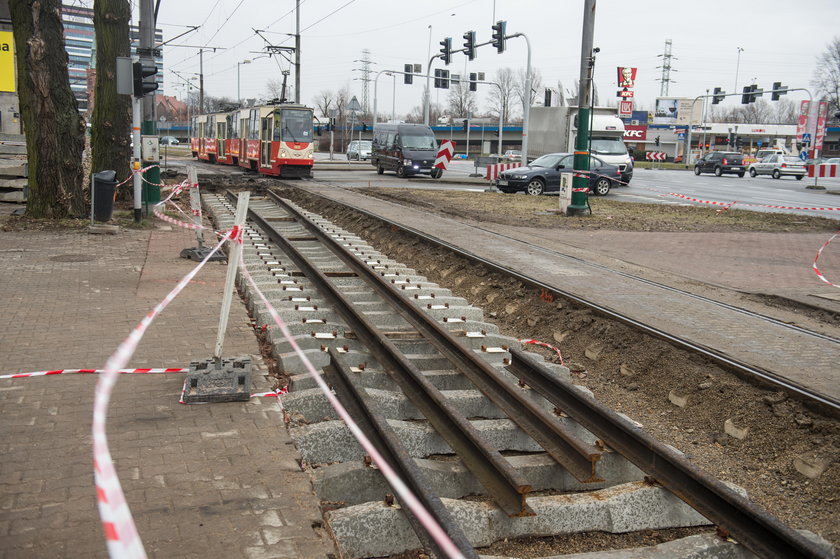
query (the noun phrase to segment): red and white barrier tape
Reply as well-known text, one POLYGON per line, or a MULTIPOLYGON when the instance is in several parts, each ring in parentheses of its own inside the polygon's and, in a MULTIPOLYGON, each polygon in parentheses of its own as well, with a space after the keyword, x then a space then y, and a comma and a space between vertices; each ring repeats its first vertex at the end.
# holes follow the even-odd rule
POLYGON ((524 339, 519 341, 524 345, 535 345, 549 349, 554 351, 560 360, 560 364, 565 366, 565 364, 561 351, 556 347, 541 341, 533 339, 524 339))
POLYGON ((812 266, 812 268, 820 280, 834 287, 840 287, 840 285, 835 284, 828 280, 823 274, 820 270, 818 266, 818 262, 824 250, 840 233, 840 232, 836 233, 823 244, 818 251, 812 266))
MULTIPOLYGON (((98 374, 105 373, 107 370, 93 369, 59 369, 61 370, 42 371, 23 373, 0 375, 0 379, 8 379, 23 378, 64 374, 98 374)), ((188 369, 180 368, 149 368, 147 369, 121 369, 116 371, 117 374, 154 374, 177 373, 188 372, 188 369)))
POLYGON ((398 495, 403 506, 410 508, 415 516, 423 525, 431 537, 436 541, 449 557, 463 559, 463 555, 446 533, 417 499, 371 442, 364 434, 332 392, 308 358, 298 345, 285 323, 254 281, 247 269, 241 257, 238 266, 248 282, 265 305, 275 323, 280 329, 288 342, 304 364, 306 369, 316 382, 331 404, 358 442, 372 459, 398 495))
POLYGON ((94 457, 94 473, 99 511, 110 557, 131 558, 146 558, 144 547, 137 531, 113 464, 108 445, 106 431, 107 411, 112 391, 118 377, 118 373, 130 359, 148 326, 189 283, 230 236, 228 233, 191 272, 187 274, 165 298, 151 311, 146 315, 108 360, 105 374, 99 377, 96 388, 92 429, 94 457))

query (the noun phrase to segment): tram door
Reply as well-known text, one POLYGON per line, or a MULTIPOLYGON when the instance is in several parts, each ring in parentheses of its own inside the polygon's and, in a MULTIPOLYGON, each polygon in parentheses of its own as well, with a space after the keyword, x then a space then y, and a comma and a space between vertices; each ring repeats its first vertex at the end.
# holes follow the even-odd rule
POLYGON ((227 124, 226 120, 221 120, 223 121, 217 123, 217 157, 226 157, 225 146, 225 140, 227 136, 226 132, 227 124))
POLYGON ((261 149, 260 162, 261 166, 267 167, 271 167, 271 148, 273 132, 273 114, 261 119, 261 149))

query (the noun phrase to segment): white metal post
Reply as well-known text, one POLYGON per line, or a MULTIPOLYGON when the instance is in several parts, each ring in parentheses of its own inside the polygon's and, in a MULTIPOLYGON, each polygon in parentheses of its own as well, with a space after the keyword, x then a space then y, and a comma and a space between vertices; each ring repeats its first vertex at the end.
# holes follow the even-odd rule
MULTIPOLYGON (((242 245, 231 238, 231 245, 228 251, 228 263, 225 286, 223 294, 223 299, 214 354, 214 360, 218 366, 221 362, 222 348, 230 310, 234 288, 235 277, 242 249, 242 245)), ((245 223, 247 212, 250 192, 241 192, 238 196, 237 206, 235 215, 234 226, 240 230, 245 223)))
POLYGON ((141 167, 140 161, 141 155, 141 134, 140 129, 142 105, 142 99, 132 96, 132 120, 133 144, 133 170, 134 174, 133 191, 133 199, 134 219, 137 224, 141 221, 142 187, 142 177, 139 171, 141 167))

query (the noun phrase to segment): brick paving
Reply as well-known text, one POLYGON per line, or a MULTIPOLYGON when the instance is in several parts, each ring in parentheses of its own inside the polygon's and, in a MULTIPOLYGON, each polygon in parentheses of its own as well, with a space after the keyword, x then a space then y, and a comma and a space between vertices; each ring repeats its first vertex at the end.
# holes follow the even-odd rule
MULTIPOLYGON (((273 398, 253 398, 250 402, 187 406, 178 403, 184 374, 121 376, 115 388, 108 415, 108 434, 112 455, 147 554, 151 557, 325 557, 336 552, 321 524, 321 514, 307 474, 299 469, 298 455, 283 424, 281 411, 273 398)), ((181 249, 195 246, 194 234, 165 226, 151 230, 122 230, 118 235, 91 235, 86 232, 0 232, 0 283, 4 290, 0 328, 0 374, 75 368, 100 368, 136 324, 195 264, 178 257, 181 249)), ((107 557, 107 552, 96 506, 92 467, 91 428, 95 375, 63 375, 0 380, 0 557, 107 557)), ((128 367, 188 367, 190 360, 212 357, 225 274, 224 265, 210 264, 150 327, 128 367)), ((250 355, 260 370, 252 376, 255 391, 270 390, 244 305, 234 303, 225 340, 224 356, 250 355)))

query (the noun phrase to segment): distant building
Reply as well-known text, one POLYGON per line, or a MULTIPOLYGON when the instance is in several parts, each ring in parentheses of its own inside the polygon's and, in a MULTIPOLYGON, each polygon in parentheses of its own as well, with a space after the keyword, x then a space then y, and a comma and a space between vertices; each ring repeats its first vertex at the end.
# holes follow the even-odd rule
MULTIPOLYGON (((96 74, 95 70, 96 62, 96 42, 93 21, 94 9, 72 5, 62 4, 62 20, 64 25, 65 47, 68 54, 68 70, 71 89, 78 102, 80 114, 89 115, 92 108, 93 92, 96 74)), ((132 55, 139 44, 139 28, 135 25, 131 25, 129 31, 132 50, 132 55)), ((163 59, 160 55, 155 60, 159 70, 157 77, 159 85, 158 93, 163 94, 163 59)), ((155 29, 155 42, 159 43, 163 41, 162 29, 155 29)))

